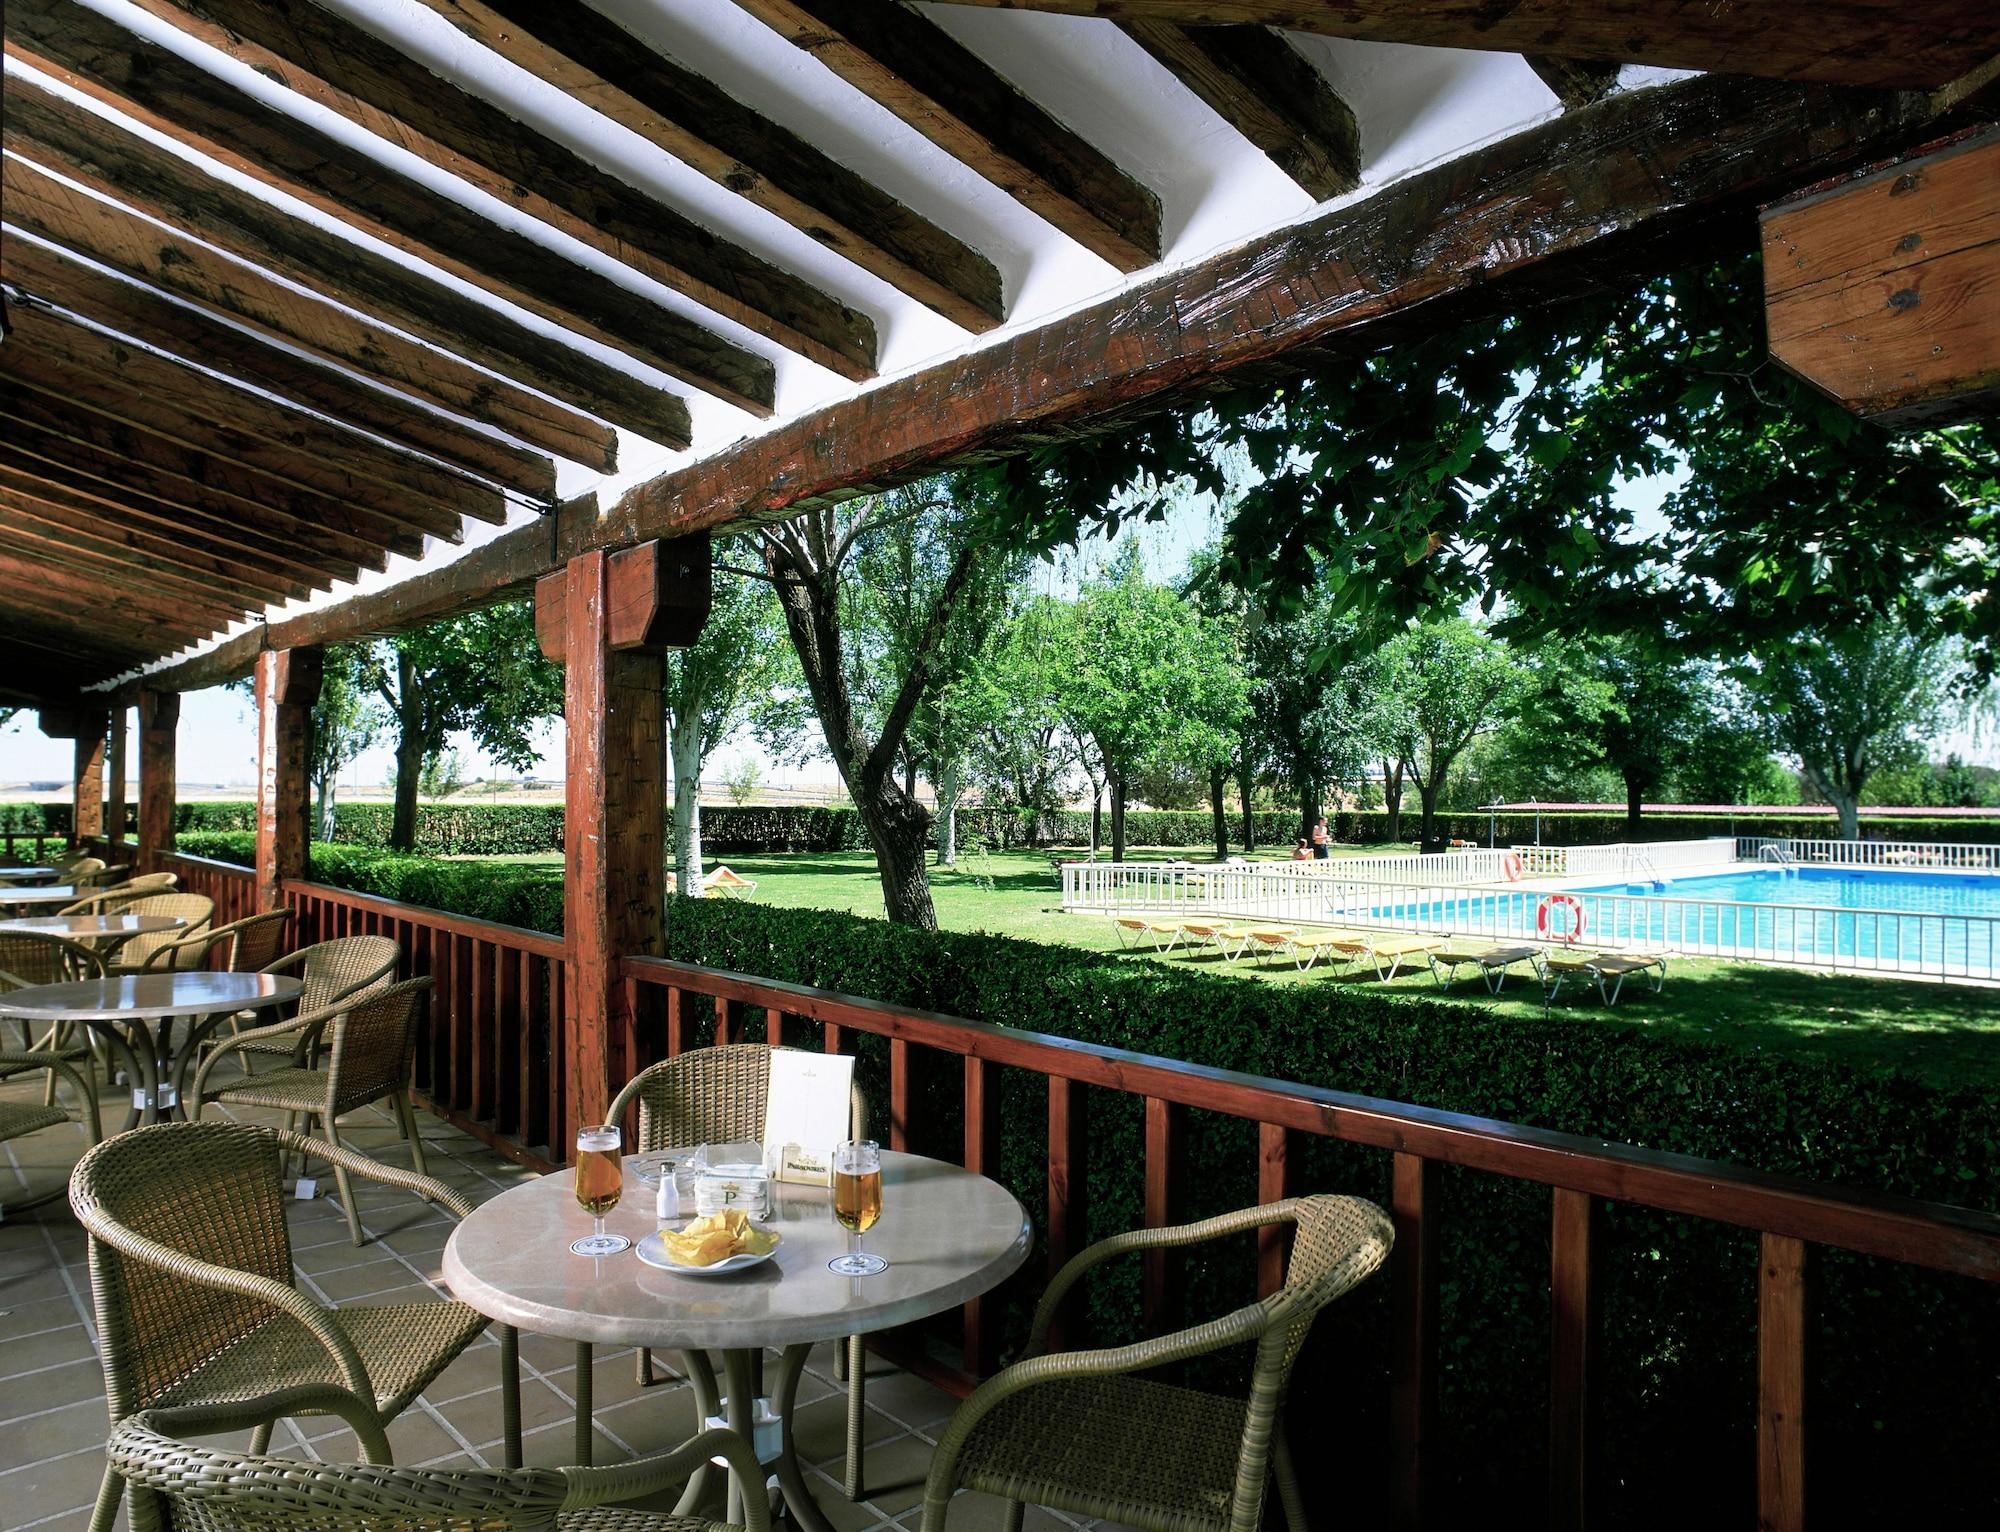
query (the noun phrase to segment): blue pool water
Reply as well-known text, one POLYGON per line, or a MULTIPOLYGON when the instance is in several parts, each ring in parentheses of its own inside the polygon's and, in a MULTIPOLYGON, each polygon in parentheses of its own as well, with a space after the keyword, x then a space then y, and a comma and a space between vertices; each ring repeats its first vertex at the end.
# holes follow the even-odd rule
MULTIPOLYGON (((1653 881, 1579 884, 1569 890, 1584 915, 1580 944, 1588 946, 1650 945, 1684 952, 1953 975, 2000 976, 2000 873, 1869 871, 1803 867, 1748 869, 1724 874, 1653 881)), ((1537 920, 1547 891, 1438 888, 1368 903, 1373 918, 1420 929, 1527 939, 1565 934, 1574 916, 1561 908, 1548 912, 1554 930, 1544 930, 1537 920)))

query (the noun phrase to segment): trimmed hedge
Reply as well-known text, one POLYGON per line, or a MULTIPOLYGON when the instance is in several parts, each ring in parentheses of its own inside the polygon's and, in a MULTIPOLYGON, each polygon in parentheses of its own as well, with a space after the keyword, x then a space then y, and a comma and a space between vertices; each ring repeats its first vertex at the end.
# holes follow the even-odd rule
MULTIPOLYGON (((1208 1064, 1748 1164, 1821 1180, 2000 1210, 2000 1096, 1727 1047, 1659 1041, 1639 1027, 1491 1018, 1477 1008, 1344 986, 1280 986, 979 934, 916 932, 849 915, 680 899, 671 901, 667 952, 679 959, 1208 1064)), ((1740 1230, 1613 1205, 1605 1210, 1601 1255, 1608 1522, 1629 1527, 1739 1523, 1751 1502, 1757 1241, 1740 1230)), ((2000 1287, 1828 1252, 1820 1263, 1814 1384, 1815 1499, 1852 1520, 1991 1522, 2000 1494, 1988 1462, 2000 1401, 2000 1287)), ((1547 1435, 1548 1193, 1530 1186, 1455 1170, 1444 1175, 1441 1441, 1429 1459, 1441 1477, 1441 1519, 1543 1503, 1547 1435)), ((1292 1427, 1299 1454, 1375 1512, 1385 1440, 1388 1284, 1377 1281, 1324 1316, 1299 1375, 1292 1427)), ((1141 1106, 1135 1099, 1091 1091, 1089 1185, 1093 1238, 1140 1222, 1141 1106)), ((1245 1124, 1190 1113, 1188 1217, 1254 1202, 1255 1134, 1245 1124)), ((1040 1222, 1046 1101, 1037 1077, 1004 1072, 1004 1176, 1040 1222)), ((961 1117, 957 1061, 919 1053, 917 1148, 955 1156, 961 1117)), ((1387 1156, 1315 1139, 1298 1146, 1305 1188, 1350 1189, 1387 1202, 1387 1156)), ((1251 1297, 1248 1249, 1191 1265, 1190 1314, 1210 1316, 1251 1297)), ((1093 1286, 1093 1335, 1111 1343, 1137 1335, 1137 1265, 1093 1286)), ((863 1077, 880 1110, 887 1044, 862 1038, 863 1077)))

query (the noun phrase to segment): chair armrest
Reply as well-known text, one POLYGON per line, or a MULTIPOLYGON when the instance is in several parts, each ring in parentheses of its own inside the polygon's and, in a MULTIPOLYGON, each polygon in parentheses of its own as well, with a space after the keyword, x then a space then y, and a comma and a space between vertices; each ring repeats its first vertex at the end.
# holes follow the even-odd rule
POLYGON ((281 1131, 275 1135, 283 1146, 335 1164, 369 1179, 415 1193, 445 1208, 461 1219, 470 1215, 475 1205, 472 1200, 436 1179, 387 1165, 344 1145, 337 1145, 325 1139, 281 1131))
POLYGON ((717 1428, 702 1433, 668 1452, 653 1454, 628 1463, 604 1467, 565 1467, 560 1470, 569 1488, 561 1509, 565 1511, 654 1493, 682 1483, 714 1457, 722 1457, 745 1485, 744 1508, 746 1532, 769 1532, 771 1524, 769 1501, 763 1487, 768 1473, 746 1440, 735 1432, 717 1428))
MULTIPOLYGON (((214 1044, 198 1067, 190 1093, 190 1100, 198 1104, 204 1102, 207 1077, 216 1063, 228 1054, 255 1043, 295 1038, 294 1057, 300 1058, 326 1025, 346 1007, 331 1005, 298 1017, 237 1033, 214 1044)), ((190 1044, 204 1040, 203 1030, 190 1034, 190 1044)))
POLYGON ((146 972, 173 968, 179 953, 184 949, 198 946, 203 949, 196 961, 197 966, 218 945, 226 941, 228 937, 205 929, 163 943, 148 954, 143 967, 146 972))
POLYGON ((0 1079, 25 1071, 45 1069, 61 1075, 84 1106, 92 1145, 101 1142, 103 1137, 100 1110, 96 1091, 72 1065, 58 1052, 33 1050, 0 1051, 0 1079))
POLYGON ((1050 1282, 1035 1311, 1024 1356, 1033 1357, 1044 1352, 1048 1330, 1071 1288, 1098 1263, 1120 1254, 1200 1243, 1295 1218, 1297 1203, 1290 1200, 1238 1211, 1185 1225, 1124 1232, 1094 1244, 1070 1259, 1050 1282))
POLYGON ((87 1232, 129 1257, 192 1285, 230 1292, 262 1302, 301 1324, 326 1350, 342 1376, 344 1387, 356 1396, 373 1401, 376 1395, 365 1365, 334 1310, 326 1308, 292 1286, 272 1278, 203 1261, 139 1233, 108 1217, 90 1202, 77 1202, 73 1193, 71 1205, 87 1232))
MULTIPOLYGON (((119 1426, 176 1438, 196 1437, 242 1431, 290 1417, 311 1413, 337 1416, 357 1433, 366 1463, 387 1465, 392 1461, 378 1414, 372 1406, 345 1389, 325 1384, 296 1386, 244 1400, 165 1407, 138 1412, 119 1426)), ((115 1431, 109 1450, 115 1461, 121 1451, 115 1431)))

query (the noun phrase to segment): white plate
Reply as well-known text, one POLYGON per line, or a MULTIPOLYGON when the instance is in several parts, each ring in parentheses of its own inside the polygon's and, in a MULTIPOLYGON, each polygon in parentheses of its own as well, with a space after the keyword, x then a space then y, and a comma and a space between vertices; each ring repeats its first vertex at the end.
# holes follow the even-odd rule
POLYGON ((682 1264, 671 1259, 666 1252, 660 1234, 656 1232, 643 1238, 636 1247, 638 1258, 645 1264, 680 1275, 699 1277, 714 1276, 747 1269, 769 1260, 776 1252, 777 1244, 763 1254, 742 1253, 705 1267, 682 1264))

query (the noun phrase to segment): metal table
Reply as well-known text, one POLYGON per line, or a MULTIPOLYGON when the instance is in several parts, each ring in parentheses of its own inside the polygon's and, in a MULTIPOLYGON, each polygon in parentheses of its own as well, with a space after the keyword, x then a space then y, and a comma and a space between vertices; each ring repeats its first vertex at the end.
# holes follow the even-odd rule
POLYGON ((52 880, 60 875, 60 869, 52 866, 0 866, 0 884, 33 884, 52 880))
POLYGON ((88 896, 88 890, 80 890, 70 884, 57 886, 13 887, 0 886, 0 909, 36 905, 64 905, 74 903, 88 896))
POLYGON ((50 935, 86 943, 102 943, 108 947, 137 936, 177 930, 190 924, 185 916, 161 914, 125 915, 95 915, 25 917, 0 920, 0 934, 12 933, 50 935))
POLYGON ((141 1121, 150 1123, 178 1106, 183 1074, 207 1029, 192 1027, 176 1061, 170 1028, 174 1017, 219 1018, 242 1010, 273 1008, 298 998, 304 987, 299 979, 266 974, 183 971, 25 987, 0 996, 0 1017, 47 1023, 70 1021, 90 1026, 103 1036, 134 1084, 128 1128, 141 1121), (147 1022, 155 1022, 155 1036, 146 1038, 147 1022))
MULTIPOLYGON (((593 1344, 647 1347, 686 1353, 701 1414, 742 1434, 774 1468, 788 1509, 805 1532, 831 1532, 806 1485, 792 1442, 791 1411, 808 1353, 815 1343, 884 1330, 957 1307, 993 1288, 1020 1267, 1029 1252, 1032 1230, 1020 1203, 999 1184, 946 1162, 885 1150, 883 1215, 866 1237, 866 1249, 890 1262, 886 1270, 863 1278, 836 1275, 826 1263, 846 1251, 846 1234, 832 1218, 829 1188, 781 1184, 773 1224, 783 1240, 770 1261, 721 1276, 687 1276, 642 1263, 632 1250, 597 1259, 573 1256, 566 1247, 591 1224, 574 1200, 572 1172, 565 1170, 512 1188, 476 1209, 454 1229, 443 1254, 443 1276, 456 1297, 482 1313, 519 1329, 593 1344), (783 1347, 776 1396, 769 1402, 755 1398, 756 1363, 765 1347, 783 1347), (722 1351, 728 1404, 720 1402, 708 1349, 722 1351)), ((639 1180, 627 1157, 626 1194, 606 1219, 607 1230, 637 1241, 656 1230, 652 1188, 639 1180)), ((686 1514, 706 1490, 707 1466, 694 1477, 681 1503, 686 1514)))

